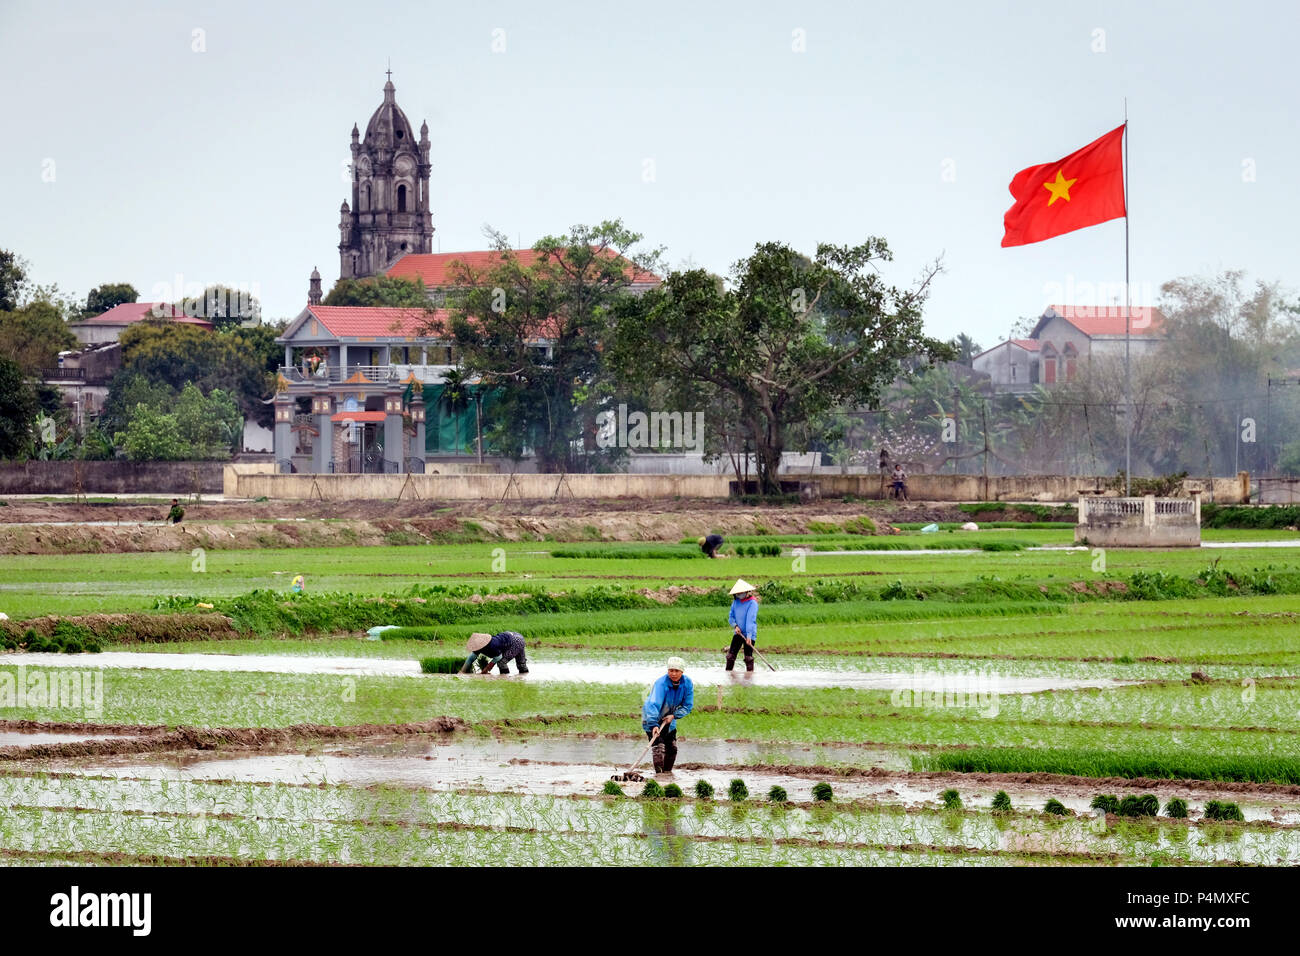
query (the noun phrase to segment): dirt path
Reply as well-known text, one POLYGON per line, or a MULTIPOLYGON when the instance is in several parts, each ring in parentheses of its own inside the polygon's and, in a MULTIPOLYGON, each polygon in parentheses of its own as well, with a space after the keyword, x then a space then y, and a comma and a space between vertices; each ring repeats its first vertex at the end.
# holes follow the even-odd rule
POLYGON ((879 523, 966 520, 955 505, 820 502, 803 507, 742 507, 730 502, 686 501, 570 501, 547 503, 458 503, 451 506, 429 501, 283 502, 208 502, 186 505, 186 520, 178 526, 163 523, 164 508, 125 503, 100 505, 14 500, 0 510, 0 554, 116 553, 173 551, 185 548, 229 549, 393 545, 479 541, 675 541, 715 531, 724 535, 806 533, 810 521, 842 526, 847 519, 866 513, 879 523))

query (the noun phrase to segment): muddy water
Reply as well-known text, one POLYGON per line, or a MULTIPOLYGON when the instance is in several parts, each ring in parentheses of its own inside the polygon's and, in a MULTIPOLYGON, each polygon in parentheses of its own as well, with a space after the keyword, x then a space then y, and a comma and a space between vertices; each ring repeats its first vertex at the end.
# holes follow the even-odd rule
MULTIPOLYGON (((529 675, 485 676, 423 675, 417 660, 389 660, 372 658, 150 653, 110 651, 98 654, 73 655, 32 653, 14 657, 4 661, 44 667, 165 669, 170 670, 427 677, 434 679, 499 680, 647 685, 665 672, 661 663, 589 663, 574 661, 530 661, 529 675)), ((964 674, 871 672, 849 669, 789 669, 767 670, 759 660, 753 673, 741 669, 727 672, 718 664, 700 667, 688 663, 688 673, 697 686, 738 685, 816 688, 839 687, 868 690, 891 690, 898 688, 977 695, 1035 693, 1041 691, 1117 687, 1129 682, 1106 678, 1082 679, 1046 676, 1012 677, 988 672, 964 674)))
POLYGON ((23 747, 43 744, 77 742, 92 740, 128 739, 131 735, 123 734, 99 734, 87 731, 73 732, 46 732, 0 731, 0 747, 23 747))
MULTIPOLYGON (((542 796, 598 794, 612 774, 627 768, 645 746, 638 741, 567 738, 512 740, 461 739, 446 743, 404 737, 352 741, 313 752, 230 756, 198 752, 155 756, 134 755, 52 763, 49 769, 151 780, 229 780, 245 782, 412 786, 432 790, 473 789, 542 796)), ((1096 786, 968 783, 959 776, 914 779, 902 773, 909 759, 898 752, 848 746, 768 744, 683 739, 679 748, 679 763, 697 764, 657 778, 660 783, 677 782, 689 795, 697 779, 711 782, 722 800, 731 778, 743 778, 753 799, 761 800, 773 785, 784 787, 793 801, 810 802, 812 785, 821 780, 831 781, 837 800, 865 799, 888 806, 940 807, 942 790, 957 787, 967 809, 987 809, 998 789, 1006 790, 1016 809, 1039 809, 1053 796, 1078 814, 1087 814, 1096 786), (845 777, 790 772, 791 764, 806 763, 824 766, 845 762, 893 771, 879 777, 845 777), (763 763, 784 765, 779 772, 763 763)), ((1196 818, 1207 799, 1225 799, 1239 803, 1247 820, 1300 825, 1300 799, 1275 795, 1218 794, 1188 790, 1171 781, 1154 789, 1162 806, 1175 796, 1184 798, 1196 818)), ((625 783, 627 794, 640 793, 640 783, 625 783)), ((650 778, 647 759, 638 768, 650 778)))

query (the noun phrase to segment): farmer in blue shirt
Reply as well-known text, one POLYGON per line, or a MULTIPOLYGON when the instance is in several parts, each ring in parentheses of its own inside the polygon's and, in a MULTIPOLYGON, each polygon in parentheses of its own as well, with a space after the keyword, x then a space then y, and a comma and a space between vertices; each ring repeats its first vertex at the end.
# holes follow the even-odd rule
POLYGON ((690 714, 693 708, 693 683, 684 673, 685 661, 674 655, 667 660, 667 674, 660 677, 652 684, 643 706, 642 725, 652 743, 651 751, 655 772, 671 773, 677 753, 676 740, 677 720, 690 714))
POLYGON ((733 628, 733 634, 730 646, 727 650, 725 669, 729 671, 733 670, 737 655, 743 647, 745 660, 746 670, 750 672, 754 671, 754 647, 756 640, 756 624, 758 605, 757 589, 742 579, 738 579, 730 592, 733 597, 729 615, 729 622, 733 628))
POLYGON ((475 661, 481 656, 488 657, 488 662, 481 668, 481 673, 487 674, 495 664, 503 675, 509 675, 508 661, 516 660, 520 675, 529 673, 525 653, 525 641, 521 634, 511 631, 504 631, 494 635, 483 633, 473 633, 467 643, 468 656, 460 673, 468 673, 475 661))

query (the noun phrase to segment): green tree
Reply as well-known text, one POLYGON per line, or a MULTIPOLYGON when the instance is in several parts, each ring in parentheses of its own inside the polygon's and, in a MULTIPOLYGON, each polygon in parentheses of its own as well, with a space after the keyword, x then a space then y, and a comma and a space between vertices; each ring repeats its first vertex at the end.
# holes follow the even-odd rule
POLYGON ((181 436, 176 415, 162 412, 142 404, 136 406, 126 430, 114 434, 114 443, 123 450, 127 458, 132 461, 183 460, 190 457, 191 449, 181 436))
POLYGON ((169 408, 175 402, 176 390, 166 383, 150 381, 146 376, 138 372, 123 368, 115 374, 109 385, 109 391, 99 418, 99 425, 106 435, 112 435, 127 428, 135 408, 142 404, 157 410, 169 408))
POLYGON ((130 283, 107 283, 91 290, 87 295, 86 303, 83 313, 86 317, 97 316, 121 304, 138 302, 139 292, 130 283))
POLYGON ((532 247, 539 256, 525 266, 500 233, 491 233, 499 260, 481 272, 463 263, 452 263, 453 284, 458 291, 449 301, 451 331, 467 373, 481 378, 494 392, 493 421, 484 434, 497 451, 517 457, 531 446, 542 472, 576 471, 601 459, 594 442, 596 415, 608 394, 601 349, 612 309, 627 293, 636 269, 651 271, 656 267, 658 252, 632 253, 642 238, 616 219, 593 226, 577 225, 567 235, 546 237, 532 247))
POLYGON ((348 306, 418 308, 432 308, 424 285, 418 278, 406 279, 381 275, 363 279, 339 279, 321 303, 327 306, 348 306))
POLYGON ((445 373, 442 384, 443 389, 438 402, 454 420, 455 447, 458 454, 462 449, 460 430, 461 413, 468 409, 471 401, 470 388, 465 374, 460 368, 454 368, 445 373))
POLYGON ((941 267, 936 262, 910 291, 885 286, 874 265, 892 258, 884 239, 871 238, 857 248, 821 244, 811 260, 782 243, 764 243, 732 269, 734 291, 720 290, 714 278, 701 270, 672 274, 662 287, 648 292, 638 307, 622 311, 610 347, 610 361, 630 386, 653 380, 669 383, 678 400, 706 400, 723 393, 738 411, 757 464, 759 483, 765 494, 779 491, 779 467, 791 424, 823 418, 832 406, 874 404, 907 355, 920 352, 946 358, 952 353, 946 345, 923 335, 921 311, 930 283, 941 267))
POLYGON ((222 389, 213 389, 206 398, 194 384, 188 382, 175 403, 175 416, 180 437, 190 448, 192 455, 197 458, 227 458, 241 432, 242 418, 236 405, 222 389))
POLYGON ((0 313, 15 311, 23 300, 28 282, 28 263, 14 252, 0 249, 0 313))
POLYGON ((25 453, 31 444, 33 423, 38 410, 37 399, 20 365, 0 354, 0 458, 13 458, 25 453))
POLYGON ((76 347, 77 340, 66 324, 58 305, 38 299, 10 312, 0 312, 0 353, 15 361, 30 375, 37 374, 41 368, 57 367, 57 353, 76 347))
POLYGON ((176 311, 192 318, 201 318, 211 322, 215 331, 222 332, 240 327, 244 321, 261 322, 261 303, 250 291, 217 284, 204 289, 200 296, 188 298, 172 304, 176 311))

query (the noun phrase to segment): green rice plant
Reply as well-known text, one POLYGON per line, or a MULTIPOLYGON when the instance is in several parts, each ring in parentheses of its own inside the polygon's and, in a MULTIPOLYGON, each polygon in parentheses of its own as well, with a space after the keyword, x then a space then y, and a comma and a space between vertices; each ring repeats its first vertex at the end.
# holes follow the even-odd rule
POLYGON ((1165 806, 1165 813, 1169 818, 1182 819, 1187 818, 1188 814, 1188 809, 1185 799, 1174 797, 1165 806))
POLYGON ((810 534, 837 534, 841 530, 835 524, 826 522, 816 521, 809 521, 806 526, 810 534))
POLYGON ((559 559, 614 559, 637 560, 666 559, 693 559, 703 556, 698 546, 691 548, 669 545, 660 546, 646 545, 635 547, 620 547, 612 545, 597 547, 573 547, 555 548, 550 551, 551 557, 559 559))
POLYGON ((736 778, 731 781, 729 787, 729 799, 734 802, 740 802, 745 801, 748 797, 748 790, 743 780, 736 778))
POLYGON ((850 534, 865 535, 875 534, 877 528, 876 524, 868 515, 859 515, 846 521, 844 525, 844 530, 850 534))
POLYGON ((815 802, 831 802, 833 798, 833 791, 831 786, 828 782, 822 781, 815 784, 812 789, 812 797, 815 802))
POLYGON ((1244 816, 1238 805, 1234 802, 1211 800, 1206 803, 1204 810, 1204 818, 1211 820, 1244 822, 1244 816))
POLYGON ((1011 813, 1013 808, 1008 794, 1004 791, 999 791, 994 797, 992 803, 992 811, 996 814, 1004 814, 1011 813))
POLYGON ((942 804, 945 810, 957 810, 962 809, 963 805, 962 800, 958 791, 954 789, 946 789, 941 795, 942 804))
POLYGON ((1159 801, 1153 794, 1146 794, 1141 796, 1131 795, 1125 796, 1119 805, 1117 812, 1118 816, 1133 817, 1155 817, 1159 810, 1159 801))
POLYGON ((1071 811, 1055 798, 1049 798, 1046 802, 1043 809, 1043 813, 1058 816, 1063 816, 1072 815, 1071 811))
POLYGON ((1217 755, 1188 750, 1148 752, 1125 750, 1089 750, 1076 748, 992 747, 972 747, 962 751, 945 751, 913 759, 916 769, 969 773, 1053 773, 1073 776, 1244 781, 1263 783, 1300 784, 1300 758, 1259 754, 1217 755))
POLYGON ((697 798, 703 800, 712 800, 715 792, 714 788, 711 784, 704 780, 698 780, 695 785, 694 790, 697 798))
POLYGON ((1090 808, 1106 814, 1118 814, 1120 805, 1119 799, 1113 795, 1098 794, 1091 801, 1090 808))
POLYGON ((620 785, 615 780, 607 780, 604 785, 602 792, 607 795, 618 796, 625 796, 624 792, 620 785))
POLYGON ((427 657, 420 660, 421 672, 428 674, 452 674, 460 672, 464 664, 464 658, 442 657, 427 657))
POLYGON ((653 799, 659 799, 665 796, 664 788, 655 780, 651 779, 646 781, 645 785, 640 795, 642 798, 653 799))
POLYGON ((770 789, 768 795, 768 800, 773 803, 784 803, 788 801, 788 795, 786 790, 782 787, 778 785, 773 785, 770 789))
POLYGON ((664 787, 664 797, 672 799, 677 799, 683 797, 683 792, 680 786, 675 783, 670 783, 664 787))

